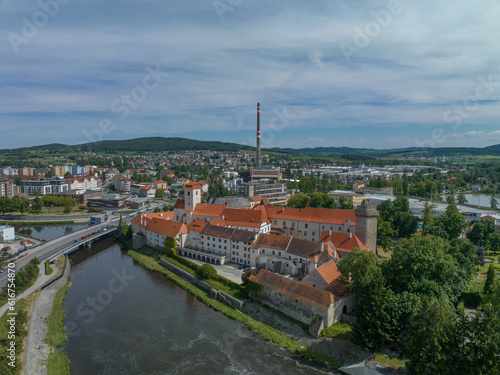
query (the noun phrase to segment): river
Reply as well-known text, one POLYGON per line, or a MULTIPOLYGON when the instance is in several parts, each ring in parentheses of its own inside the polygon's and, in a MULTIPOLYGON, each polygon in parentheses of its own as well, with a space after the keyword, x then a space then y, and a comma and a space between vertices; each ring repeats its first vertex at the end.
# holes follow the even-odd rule
POLYGON ((72 255, 71 286, 68 290, 63 307, 66 314, 65 326, 68 333, 68 341, 64 348, 71 362, 70 371, 72 375, 103 374, 107 375, 124 374, 326 374, 323 369, 309 366, 308 362, 270 344, 240 324, 211 309, 161 275, 147 270, 134 262, 111 238, 92 245, 91 249, 85 248, 72 255))
POLYGON ((54 239, 68 234, 88 227, 88 224, 67 224, 65 225, 40 225, 18 226, 15 227, 15 231, 20 234, 29 236, 41 240, 49 241, 54 239))

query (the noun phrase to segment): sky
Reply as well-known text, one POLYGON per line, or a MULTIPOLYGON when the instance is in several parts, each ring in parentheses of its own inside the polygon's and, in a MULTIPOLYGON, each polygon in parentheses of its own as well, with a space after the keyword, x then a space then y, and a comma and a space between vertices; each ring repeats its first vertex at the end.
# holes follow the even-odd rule
POLYGON ((0 0, 0 149, 56 143, 76 144, 105 140, 158 136, 223 141, 255 146, 256 104, 261 103, 262 147, 356 147, 381 149, 407 147, 483 147, 500 143, 500 2, 447 1, 323 1, 161 0, 123 1, 99 0, 0 0))

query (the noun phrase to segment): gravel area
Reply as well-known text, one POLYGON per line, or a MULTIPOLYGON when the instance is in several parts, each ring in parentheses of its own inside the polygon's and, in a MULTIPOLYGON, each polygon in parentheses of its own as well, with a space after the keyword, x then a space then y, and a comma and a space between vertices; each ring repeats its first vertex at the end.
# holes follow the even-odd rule
POLYGON ((70 267, 68 261, 64 276, 56 282, 47 288, 41 291, 40 295, 37 300, 31 317, 31 321, 29 329, 26 352, 25 374, 34 375, 47 375, 46 363, 50 352, 52 352, 52 348, 44 342, 46 335, 47 328, 46 324, 46 320, 50 313, 52 308, 55 295, 57 292, 66 282, 70 272, 70 267))

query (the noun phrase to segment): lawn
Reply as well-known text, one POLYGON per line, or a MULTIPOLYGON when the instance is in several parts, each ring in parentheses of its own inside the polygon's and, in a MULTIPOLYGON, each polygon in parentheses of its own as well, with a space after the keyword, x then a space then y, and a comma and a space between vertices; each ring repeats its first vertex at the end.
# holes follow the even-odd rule
POLYGON ((336 338, 351 341, 352 343, 354 334, 352 328, 349 324, 339 321, 328 327, 322 330, 319 337, 323 337, 336 338))

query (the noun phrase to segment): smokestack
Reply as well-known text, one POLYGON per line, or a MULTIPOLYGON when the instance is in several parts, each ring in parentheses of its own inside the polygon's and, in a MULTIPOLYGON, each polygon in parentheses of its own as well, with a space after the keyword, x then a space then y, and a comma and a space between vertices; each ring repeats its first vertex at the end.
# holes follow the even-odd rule
POLYGON ((256 168, 261 168, 261 159, 260 140, 260 103, 257 103, 257 134, 256 153, 256 168))

